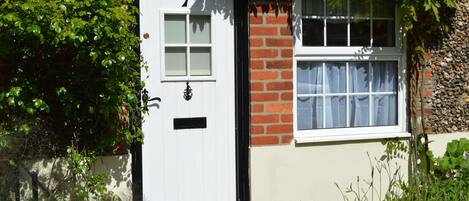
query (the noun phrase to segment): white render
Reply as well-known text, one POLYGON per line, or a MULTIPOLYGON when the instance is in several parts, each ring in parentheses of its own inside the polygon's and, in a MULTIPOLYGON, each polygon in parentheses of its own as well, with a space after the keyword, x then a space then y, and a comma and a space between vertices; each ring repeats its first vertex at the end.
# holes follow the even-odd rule
MULTIPOLYGON (((125 155, 105 156, 98 156, 94 165, 94 169, 95 173, 104 173, 108 175, 108 179, 106 185, 107 190, 117 196, 123 201, 132 201, 132 177, 131 168, 132 158, 130 154, 123 154, 125 155)), ((60 185, 60 181, 67 172, 67 171, 63 158, 54 158, 50 159, 40 159, 29 161, 25 161, 25 168, 27 168, 29 172, 37 172, 39 182, 50 189, 54 189, 58 185, 60 185)), ((20 170, 20 179, 21 187, 20 191, 21 200, 30 200, 32 197, 31 178, 24 170, 20 170)), ((39 190, 39 200, 43 199, 44 194, 43 190, 39 190)))
MULTIPOLYGON (((384 153, 384 147, 379 139, 374 141, 361 141, 329 142, 305 144, 293 144, 287 145, 255 147, 251 148, 251 159, 250 168, 252 201, 334 201, 343 200, 341 193, 333 183, 337 183, 343 190, 351 184, 356 185, 357 175, 361 179, 370 180, 371 168, 367 152, 374 161, 375 157, 379 159, 384 153)), ((446 148, 446 144, 454 139, 465 138, 469 139, 469 133, 456 133, 450 134, 429 135, 432 142, 429 146, 436 156, 442 156, 446 148)), ((395 159, 390 164, 398 163, 401 167, 404 178, 407 172, 407 159, 395 159)), ((365 183, 361 182, 360 186, 365 186, 365 183)), ((378 174, 375 171, 375 179, 378 174)))

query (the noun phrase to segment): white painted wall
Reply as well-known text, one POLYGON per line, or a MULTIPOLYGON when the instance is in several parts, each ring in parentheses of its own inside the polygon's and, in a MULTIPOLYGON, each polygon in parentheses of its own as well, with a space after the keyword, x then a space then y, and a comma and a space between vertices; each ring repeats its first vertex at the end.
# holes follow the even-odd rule
MULTIPOLYGON (((384 152, 384 147, 380 141, 355 141, 340 143, 328 143, 275 146, 255 147, 251 148, 251 183, 252 201, 333 201, 342 200, 341 194, 334 184, 336 181, 342 189, 355 182, 358 175, 362 179, 370 179, 371 168, 367 152, 372 157, 381 157, 384 152)), ((99 158, 96 165, 96 170, 110 174, 108 189, 115 193, 124 201, 131 200, 132 196, 131 183, 131 156, 126 154, 121 156, 107 156, 99 158)), ((443 155, 447 144, 452 139, 469 138, 469 133, 460 133, 456 134, 450 134, 430 135, 431 148, 436 155, 443 155)), ((53 164, 57 159, 35 161, 28 165, 33 170, 39 170, 39 176, 44 178, 50 175, 53 164)), ((399 163, 404 173, 407 167, 407 160, 399 159, 394 161, 399 163)), ((29 189, 23 189, 24 195, 31 195, 29 189)))
MULTIPOLYGON (((106 156, 98 157, 95 166, 95 172, 106 173, 109 177, 107 183, 107 189, 116 195, 123 201, 128 201, 132 200, 132 185, 131 162, 131 154, 124 154, 126 155, 106 156)), ((58 180, 63 179, 63 174, 67 170, 62 166, 64 161, 60 158, 39 160, 26 162, 25 165, 31 172, 33 171, 38 173, 39 181, 50 188, 54 188, 58 180)), ((25 171, 21 171, 21 200, 30 200, 32 195, 31 182, 31 178, 27 176, 25 171)), ((42 193, 39 189, 40 198, 42 193)))
MULTIPOLYGON (((343 188, 348 187, 351 183, 355 185, 358 176, 362 179, 370 180, 371 167, 367 153, 373 158, 380 158, 384 153, 384 147, 380 141, 353 141, 340 143, 294 144, 281 146, 251 147, 251 185, 252 201, 332 201, 343 200, 342 196, 334 183, 338 183, 339 186, 343 188)), ((458 139, 463 137, 469 139, 469 133, 460 133, 456 134, 449 134, 431 135, 430 140, 434 141, 430 146, 436 155, 442 155, 448 142, 454 139, 458 139)), ((394 159, 392 164, 398 163, 404 175, 407 173, 407 159, 394 159)), ((360 185, 364 186, 363 181, 360 185)), ((382 187, 387 186, 384 183, 382 187)), ((379 181, 375 178, 375 182, 379 181)))

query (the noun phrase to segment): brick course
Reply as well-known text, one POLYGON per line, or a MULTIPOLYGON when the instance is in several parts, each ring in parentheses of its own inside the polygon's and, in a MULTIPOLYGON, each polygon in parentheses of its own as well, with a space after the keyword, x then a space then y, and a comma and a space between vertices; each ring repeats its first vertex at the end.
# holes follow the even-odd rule
POLYGON ((252 146, 263 145, 288 144, 293 138, 293 62, 292 58, 293 54, 293 45, 294 41, 291 29, 291 2, 287 1, 280 2, 268 1, 251 1, 250 4, 250 64, 251 98, 251 142, 252 146))

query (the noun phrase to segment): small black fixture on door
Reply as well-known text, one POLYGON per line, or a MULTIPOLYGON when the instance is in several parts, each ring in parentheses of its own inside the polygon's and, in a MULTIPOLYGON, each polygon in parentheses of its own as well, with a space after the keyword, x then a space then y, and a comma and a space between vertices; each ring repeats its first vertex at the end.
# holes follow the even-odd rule
POLYGON ((185 1, 182 6, 183 7, 187 7, 188 0, 185 0, 185 1))
POLYGON ((147 94, 149 93, 146 89, 145 87, 142 92, 142 97, 143 107, 145 111, 148 111, 148 107, 151 106, 157 106, 158 108, 158 103, 150 104, 150 105, 148 104, 154 101, 161 102, 161 98, 157 97, 152 98, 147 94))
POLYGON ((194 117, 190 118, 177 118, 173 119, 173 126, 174 130, 189 129, 203 129, 207 128, 207 118, 205 117, 194 117))
POLYGON ((184 98, 186 101, 190 101, 191 100, 193 96, 193 92, 191 91, 193 91, 189 84, 188 80, 186 83, 186 89, 184 91, 184 98))

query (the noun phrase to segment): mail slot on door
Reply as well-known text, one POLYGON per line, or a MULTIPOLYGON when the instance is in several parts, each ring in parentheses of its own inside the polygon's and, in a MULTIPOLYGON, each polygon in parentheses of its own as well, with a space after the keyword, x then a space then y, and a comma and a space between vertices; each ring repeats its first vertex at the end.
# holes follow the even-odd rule
POLYGON ((197 117, 193 118, 175 118, 173 122, 174 128, 174 130, 189 129, 202 129, 207 128, 207 118, 205 117, 197 117))

